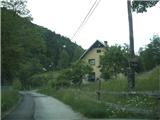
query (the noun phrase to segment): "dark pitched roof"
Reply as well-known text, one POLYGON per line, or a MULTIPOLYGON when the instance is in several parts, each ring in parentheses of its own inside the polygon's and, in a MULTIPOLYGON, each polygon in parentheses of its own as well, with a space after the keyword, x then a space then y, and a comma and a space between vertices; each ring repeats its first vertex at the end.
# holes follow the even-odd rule
POLYGON ((96 40, 90 47, 89 49, 84 52, 80 58, 80 59, 84 58, 84 57, 91 49, 96 48, 102 48, 106 46, 101 42, 98 40, 96 40))

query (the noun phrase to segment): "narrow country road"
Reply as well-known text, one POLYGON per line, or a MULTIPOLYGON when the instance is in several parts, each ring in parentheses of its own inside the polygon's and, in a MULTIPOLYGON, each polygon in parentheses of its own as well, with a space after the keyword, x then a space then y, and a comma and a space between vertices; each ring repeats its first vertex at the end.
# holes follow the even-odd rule
POLYGON ((14 111, 7 116, 4 120, 84 120, 84 117, 78 113, 74 112, 70 107, 66 105, 54 98, 41 94, 28 91, 30 92, 22 92, 20 93, 24 96, 23 97, 22 101, 14 111))

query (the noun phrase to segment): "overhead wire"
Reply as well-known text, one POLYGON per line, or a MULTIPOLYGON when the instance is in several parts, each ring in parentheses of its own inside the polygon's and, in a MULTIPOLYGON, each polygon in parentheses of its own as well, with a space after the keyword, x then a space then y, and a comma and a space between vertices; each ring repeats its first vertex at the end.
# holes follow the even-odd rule
POLYGON ((93 13, 99 4, 101 0, 95 0, 95 1, 87 14, 77 29, 73 35, 71 39, 73 39, 77 34, 85 23, 89 20, 90 17, 93 13))

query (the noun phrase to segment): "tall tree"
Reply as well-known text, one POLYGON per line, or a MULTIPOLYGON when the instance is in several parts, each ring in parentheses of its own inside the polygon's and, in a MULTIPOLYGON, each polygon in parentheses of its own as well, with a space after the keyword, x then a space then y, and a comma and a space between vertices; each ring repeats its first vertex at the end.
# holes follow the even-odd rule
POLYGON ((69 56, 67 52, 65 50, 61 50, 63 51, 60 53, 58 64, 58 67, 61 68, 67 68, 69 65, 69 61, 70 63, 69 58, 69 56))
POLYGON ((10 10, 12 10, 17 14, 21 16, 26 18, 31 21, 32 20, 34 19, 32 18, 30 12, 27 8, 27 4, 26 6, 27 0, 2 0, 1 2, 2 6, 0 7, 4 7, 10 10))
POLYGON ((158 65, 160 64, 160 37, 158 35, 154 35, 153 38, 152 38, 150 43, 144 48, 143 49, 141 48, 139 52, 141 61, 142 61, 142 65, 143 65, 145 71, 151 70, 152 69, 158 65))
POLYGON ((64 68, 70 65, 73 61, 69 61, 73 59, 76 60, 78 55, 79 57, 83 51, 83 49, 77 45, 73 43, 67 38, 57 34, 45 28, 36 25, 18 15, 12 10, 7 10, 6 8, 2 8, 1 11, 2 19, 2 29, 1 33, 2 43, 1 41, 2 47, 2 83, 6 82, 7 83, 14 81, 15 78, 21 80, 22 84, 27 86, 28 83, 33 75, 44 72, 43 68, 44 69, 48 71, 51 71, 56 70, 59 64, 61 66, 60 69, 64 68), (73 57, 74 51, 78 51, 77 50, 81 52, 77 52, 77 56, 74 56, 73 57), (62 48, 63 44, 64 45, 68 46, 62 50, 62 48))
POLYGON ((101 57, 101 63, 102 67, 101 72, 102 70, 102 76, 107 79, 108 78, 112 77, 110 76, 115 76, 119 73, 123 73, 126 74, 128 65, 128 58, 129 54, 127 49, 126 46, 120 47, 122 46, 117 45, 113 45, 115 46, 108 47, 104 55, 104 56, 101 57))

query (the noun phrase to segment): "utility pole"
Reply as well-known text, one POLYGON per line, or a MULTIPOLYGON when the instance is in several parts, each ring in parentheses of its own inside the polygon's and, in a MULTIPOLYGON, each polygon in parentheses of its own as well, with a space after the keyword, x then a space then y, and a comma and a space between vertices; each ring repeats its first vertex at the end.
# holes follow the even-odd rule
POLYGON ((129 32, 130 46, 130 56, 129 63, 128 78, 128 87, 129 91, 132 91, 135 86, 135 76, 134 63, 135 61, 134 60, 135 56, 134 51, 134 44, 133 29, 133 23, 132 19, 131 4, 131 0, 127 0, 128 14, 129 28, 129 32))

